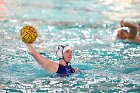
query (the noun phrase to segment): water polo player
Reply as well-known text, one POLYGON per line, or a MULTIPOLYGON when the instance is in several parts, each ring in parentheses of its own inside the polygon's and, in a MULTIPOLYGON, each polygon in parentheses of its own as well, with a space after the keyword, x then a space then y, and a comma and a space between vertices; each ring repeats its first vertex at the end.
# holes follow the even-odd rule
POLYGON ((28 44, 27 42, 27 46, 29 50, 29 52, 36 60, 39 64, 49 72, 51 73, 55 73, 59 74, 57 75, 62 77, 71 75, 71 74, 79 71, 78 68, 72 68, 70 64, 70 62, 72 58, 72 51, 71 47, 67 45, 65 46, 62 45, 58 47, 57 55, 59 58, 59 63, 58 63, 51 61, 44 57, 35 50, 35 48, 33 48, 32 44, 28 44))
POLYGON ((124 18, 122 21, 121 19, 120 25, 123 27, 117 30, 118 31, 117 34, 117 38, 125 40, 128 40, 136 43, 140 43, 140 32, 138 30, 139 27, 133 23, 131 22, 124 22, 124 18), (124 27, 128 27, 129 29, 130 30, 122 28, 124 27))

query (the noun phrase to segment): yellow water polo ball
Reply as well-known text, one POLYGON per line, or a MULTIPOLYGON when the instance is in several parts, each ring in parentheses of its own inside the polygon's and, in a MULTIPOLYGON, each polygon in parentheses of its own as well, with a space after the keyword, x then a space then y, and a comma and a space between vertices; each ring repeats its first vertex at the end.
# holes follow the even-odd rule
POLYGON ((37 29, 34 27, 30 25, 26 25, 28 26, 25 26, 21 29, 20 34, 20 36, 23 42, 31 44, 32 43, 35 41, 38 35, 37 33, 37 29))

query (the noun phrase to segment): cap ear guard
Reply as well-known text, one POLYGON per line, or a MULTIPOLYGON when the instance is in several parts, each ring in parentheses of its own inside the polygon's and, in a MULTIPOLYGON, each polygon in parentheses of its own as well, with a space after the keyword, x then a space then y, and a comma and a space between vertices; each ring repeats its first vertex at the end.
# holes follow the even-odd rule
POLYGON ((129 28, 127 27, 123 27, 116 29, 117 31, 121 30, 125 30, 129 31, 129 28))
POLYGON ((72 50, 71 47, 67 46, 69 45, 64 46, 62 45, 58 47, 58 51, 56 53, 60 61, 60 59, 63 59, 63 53, 68 50, 72 50))
POLYGON ((59 46, 56 54, 57 54, 57 55, 59 59, 63 59, 63 53, 62 55, 63 47, 61 46, 59 46))

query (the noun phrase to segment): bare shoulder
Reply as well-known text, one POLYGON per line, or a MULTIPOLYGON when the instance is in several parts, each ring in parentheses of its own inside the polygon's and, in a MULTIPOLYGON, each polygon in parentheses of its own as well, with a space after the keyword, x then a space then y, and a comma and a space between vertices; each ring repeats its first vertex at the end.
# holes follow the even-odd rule
POLYGON ((50 61, 50 65, 47 66, 49 67, 45 67, 49 73, 56 73, 58 69, 59 65, 59 64, 53 61, 50 61))
POLYGON ((50 60, 51 64, 52 67, 57 67, 58 69, 59 64, 57 62, 51 61, 50 60))

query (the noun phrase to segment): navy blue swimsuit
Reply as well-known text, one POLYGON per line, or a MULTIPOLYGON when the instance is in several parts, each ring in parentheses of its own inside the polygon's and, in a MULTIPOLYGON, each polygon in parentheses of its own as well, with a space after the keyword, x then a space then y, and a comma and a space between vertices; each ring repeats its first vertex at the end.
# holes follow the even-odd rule
POLYGON ((57 76, 63 77, 68 76, 75 72, 75 71, 71 66, 71 65, 64 66, 60 64, 59 63, 59 67, 56 73, 59 74, 57 76))

